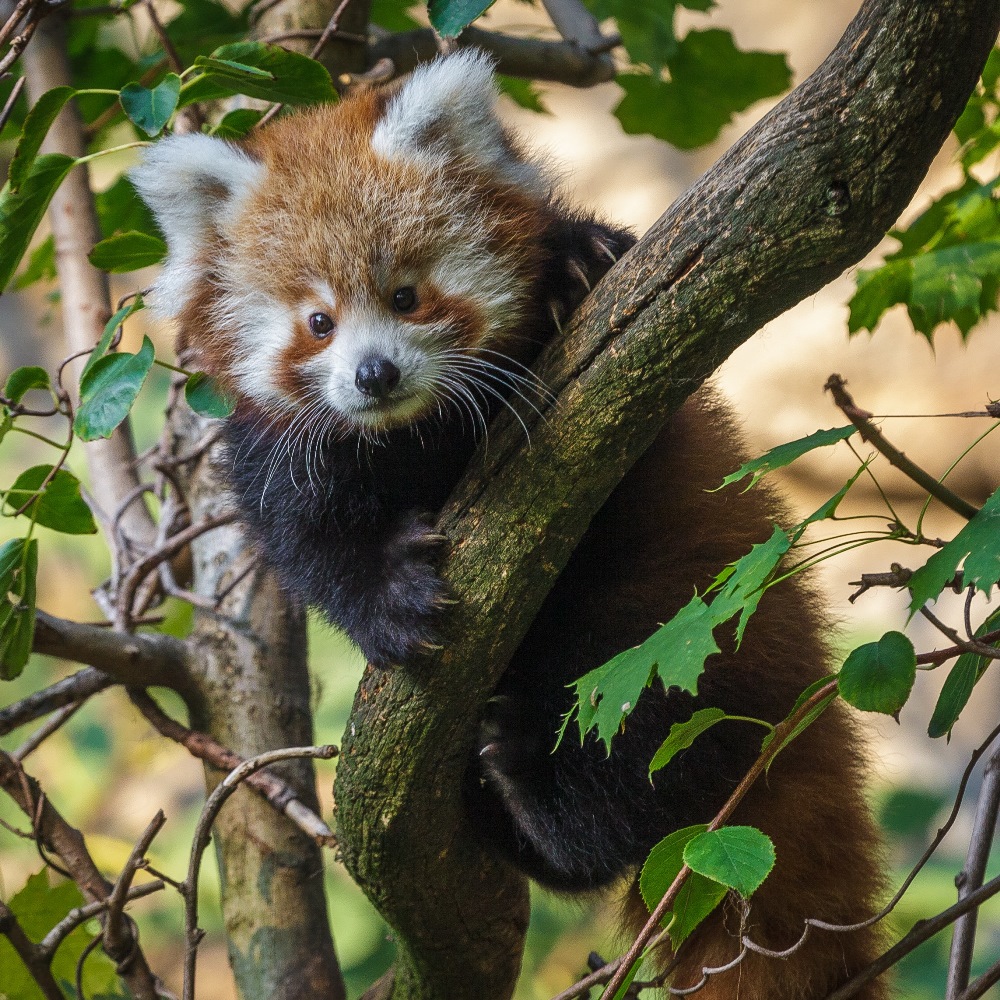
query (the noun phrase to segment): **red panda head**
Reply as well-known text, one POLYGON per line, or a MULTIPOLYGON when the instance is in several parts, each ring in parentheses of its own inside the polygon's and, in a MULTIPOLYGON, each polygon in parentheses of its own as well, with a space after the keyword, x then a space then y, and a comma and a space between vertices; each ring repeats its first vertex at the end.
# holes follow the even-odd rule
POLYGON ((164 232, 170 252, 154 297, 160 313, 179 317, 185 344, 195 349, 201 364, 237 394, 276 419, 288 419, 304 408, 323 408, 337 427, 361 431, 389 429, 467 399, 471 359, 509 352, 538 267, 535 237, 549 212, 549 185, 540 169, 523 156, 495 116, 496 89, 488 57, 468 49, 420 67, 402 84, 280 119, 239 145, 203 135, 172 136, 151 147, 131 177, 164 232))

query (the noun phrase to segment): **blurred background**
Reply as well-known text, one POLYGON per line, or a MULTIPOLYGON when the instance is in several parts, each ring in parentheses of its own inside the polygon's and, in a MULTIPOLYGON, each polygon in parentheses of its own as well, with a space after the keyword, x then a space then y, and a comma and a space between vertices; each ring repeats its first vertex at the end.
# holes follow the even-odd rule
MULTIPOLYGON (((844 376, 859 406, 883 416, 886 435, 919 464, 938 475, 985 428, 980 421, 909 416, 977 409, 999 394, 1000 348, 995 322, 976 329, 965 344, 956 329, 938 329, 932 346, 912 328, 901 307, 886 316, 876 334, 847 338, 847 301, 855 285, 851 271, 769 325, 727 362, 716 378, 742 419, 751 454, 845 421, 821 387, 833 371, 844 376)), ((156 808, 164 807, 169 820, 150 853, 156 867, 180 878, 203 795, 201 767, 180 749, 154 734, 117 690, 97 695, 30 759, 31 769, 69 821, 85 831, 97 864, 116 872, 156 808)), ((504 116, 560 169, 567 195, 642 233, 769 105, 765 101, 739 117, 712 146, 687 154, 649 137, 626 135, 611 112, 622 93, 613 82, 587 91, 543 83, 539 89, 547 114, 531 113, 504 100, 504 116)), ((866 716, 874 775, 872 799, 888 838, 888 851, 896 881, 909 869, 946 814, 970 752, 997 721, 996 670, 987 675, 947 743, 925 735, 944 672, 919 673, 916 692, 897 723, 880 716, 866 716)), ((741 47, 787 52, 795 84, 809 75, 830 51, 859 5, 853 0, 723 0, 709 16, 679 11, 680 25, 726 26, 741 47)), ((611 909, 565 901, 538 891, 519 1000, 545 1000, 578 978, 591 949, 614 958, 611 909)), ((906 597, 887 590, 872 590, 852 605, 848 599, 859 576, 914 556, 888 547, 860 549, 820 568, 817 574, 841 625, 836 641, 845 650, 905 625, 906 597)), ((106 552, 99 536, 70 537, 42 529, 38 606, 59 616, 90 622, 101 617, 88 592, 108 571, 106 552)), ((371 983, 392 961, 392 937, 338 865, 329 863, 327 875, 332 925, 352 996, 371 983)), ((19 365, 40 364, 51 369, 62 356, 57 292, 40 285, 0 298, 0 378, 19 365)), ((310 632, 317 742, 338 742, 363 664, 354 650, 328 628, 314 620, 310 632)), ((890 919, 898 932, 955 901, 954 876, 962 865, 971 819, 969 807, 890 919)), ((182 912, 177 895, 161 893, 133 906, 152 966, 179 990, 182 912)), ((856 467, 854 456, 840 446, 813 453, 781 474, 781 482, 804 517, 830 496, 856 467)), ((208 933, 199 956, 200 996, 223 1000, 233 995, 222 936, 215 875, 206 863, 200 921, 208 933)), ((949 937, 946 932, 911 954, 899 968, 900 997, 942 997, 949 937)), ((997 485, 997 442, 989 438, 962 461, 950 481, 957 492, 980 504, 997 485)), ((41 865, 31 843, 0 829, 0 897, 8 900, 41 865)), ((167 373, 155 368, 134 425, 140 451, 159 434, 167 373)), ((67 673, 67 666, 35 656, 20 680, 0 687, 0 705, 12 702, 67 673)), ((960 179, 952 143, 943 150, 903 221, 960 179)), ((525 4, 501 0, 487 17, 487 26, 540 30, 544 20, 525 4)), ((1000 901, 983 908, 976 969, 1000 953, 1000 901)), ((11 434, 0 445, 1 481, 36 461, 30 440, 11 434)), ((149 333, 163 356, 169 356, 172 331, 154 326, 147 311, 130 323, 129 338, 149 333)), ((894 504, 916 513, 924 498, 903 478, 884 474, 894 504)), ((917 619, 906 628, 919 652, 943 645, 929 626, 917 619)), ((165 630, 184 636, 190 619, 184 605, 170 601, 165 630)), ((931 508, 927 531, 948 538, 958 526, 946 513, 931 508)), ((330 811, 334 764, 317 764, 325 814, 330 811)), ((117 280, 118 296, 149 283, 151 274, 141 273, 117 280)), ((97 164, 97 187, 108 184, 124 163, 97 164)), ((0 818, 23 829, 24 821, 2 800, 0 818)), ((872 500, 860 483, 852 504, 859 510, 872 500)), ((164 709, 183 718, 182 706, 161 692, 164 709)), ((16 533, 11 521, 0 518, 0 542, 16 533)), ((13 749, 27 734, 21 730, 1 742, 13 749)), ((974 806, 979 774, 972 781, 966 802, 974 806)), ((86 479, 78 453, 70 467, 86 479)), ((1000 870, 996 851, 987 877, 1000 870)))

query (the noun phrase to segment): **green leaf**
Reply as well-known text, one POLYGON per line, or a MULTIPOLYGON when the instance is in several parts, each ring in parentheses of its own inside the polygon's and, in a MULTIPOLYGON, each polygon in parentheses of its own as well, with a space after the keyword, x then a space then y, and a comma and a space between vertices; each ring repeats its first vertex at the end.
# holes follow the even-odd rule
POLYGON ((458 36, 462 30, 485 12, 496 0, 428 0, 428 13, 431 24, 437 33, 444 38, 453 38, 458 36))
POLYGON ((128 232, 112 236, 96 244, 88 256, 91 263, 100 269, 112 273, 125 273, 161 263, 167 254, 167 247, 164 241, 158 237, 138 232, 128 232))
POLYGON ((746 462, 735 472, 725 477, 718 489, 739 481, 750 475, 753 477, 743 491, 749 490, 765 475, 775 470, 786 466, 806 453, 821 447, 826 447, 847 439, 857 431, 853 424, 843 427, 821 430, 800 439, 777 446, 759 457, 746 462))
POLYGON ((122 175, 106 189, 96 195, 95 202, 102 235, 108 237, 120 232, 139 232, 149 235, 157 235, 159 231, 151 213, 126 176, 122 175))
POLYGON ((928 601, 937 599, 944 588, 954 577, 959 564, 964 558, 963 581, 965 586, 973 586, 987 594, 1000 577, 1000 488, 991 495, 978 513, 968 522, 949 543, 932 555, 925 564, 914 572, 908 585, 912 596, 910 607, 911 616, 928 601))
POLYGON ((60 154, 46 154, 36 158, 27 177, 23 181, 18 192, 13 192, 8 183, 0 193, 0 292, 6 288, 19 264, 56 190, 75 163, 74 158, 60 154))
POLYGON ((54 239, 51 234, 36 246, 30 255, 24 268, 14 279, 12 285, 13 289, 20 291, 39 281, 50 281, 56 277, 56 269, 54 245, 54 239))
POLYGON ((144 303, 141 295, 136 295, 130 302, 118 310, 112 316, 106 324, 101 337, 88 359, 81 374, 81 388, 84 379, 95 365, 104 357, 113 339, 118 327, 127 320, 130 316, 144 307, 144 303))
POLYGON ((499 75, 497 78, 501 92, 510 98, 518 105, 533 112, 543 114, 550 114, 549 110, 543 103, 535 86, 531 81, 514 77, 499 75))
MULTIPOLYGON (((967 652, 960 655, 948 675, 941 690, 928 727, 928 735, 933 738, 944 736, 950 737, 951 731, 970 698, 974 688, 992 661, 988 657, 972 652, 967 652)), ((993 611, 976 631, 975 636, 979 638, 1000 627, 1000 607, 993 611)), ((999 643, 994 643, 996 649, 999 643)))
POLYGON ((30 366, 16 369, 10 374, 5 385, 3 393, 4 397, 14 404, 19 403, 27 392, 37 389, 50 389, 50 380, 46 370, 40 367, 30 366))
MULTIPOLYGON (((684 848, 696 837, 704 833, 707 828, 703 823, 678 830, 666 837, 653 848, 642 869, 640 877, 640 890, 647 907, 651 912, 659 904, 684 865, 684 848)), ((677 949, 703 919, 711 913, 728 892, 727 887, 692 870, 665 918, 673 948, 677 949)))
POLYGON ((20 675, 29 658, 34 634, 37 566, 37 543, 35 539, 15 538, 0 546, 0 680, 11 680, 20 675))
POLYGON ((649 772, 651 779, 654 772, 664 767, 680 751, 689 748, 697 737, 717 723, 729 717, 723 710, 709 707, 695 712, 688 721, 672 724, 667 738, 656 752, 649 766, 649 772))
MULTIPOLYGON (((765 768, 767 772, 779 753, 783 751, 789 745, 822 714, 839 695, 836 690, 819 701, 799 722, 787 736, 786 735, 765 768)), ((808 686, 798 698, 786 717, 786 720, 792 718, 807 701, 818 691, 837 676, 832 674, 819 679, 808 686)), ((767 750, 775 738, 776 726, 764 739, 761 746, 762 753, 767 750)))
POLYGON ((370 22, 395 33, 403 32, 421 27, 420 23, 407 12, 416 6, 415 0, 374 0, 371 6, 370 17, 370 22))
POLYGON ((21 136, 10 164, 8 177, 11 191, 17 192, 27 180, 45 137, 56 118, 68 100, 75 95, 76 91, 73 87, 63 86, 48 91, 41 96, 29 112, 24 123, 21 136))
MULTIPOLYGON (((82 497, 79 480, 67 470, 59 469, 44 490, 25 511, 25 515, 39 524, 67 534, 96 534, 97 528, 90 509, 82 497)), ((1 491, 5 504, 13 511, 23 506, 33 493, 37 492, 52 469, 52 465, 39 465, 22 472, 8 491, 1 491)))
MULTIPOLYGON (((9 907, 30 940, 38 942, 75 908, 86 903, 79 889, 72 881, 59 879, 51 886, 48 871, 44 869, 29 877, 26 883, 9 901, 9 907)), ((51 969, 56 980, 67 985, 66 996, 76 995, 68 985, 75 982, 77 964, 99 928, 98 920, 92 919, 75 928, 61 943, 53 957, 51 969)), ((114 963, 98 948, 92 950, 84 962, 82 976, 83 995, 94 1000, 109 1000, 120 995, 114 963)), ((41 1000, 42 995, 30 974, 5 937, 0 936, 0 967, 3 971, 3 994, 14 1000, 41 1000)))
POLYGON ((226 114, 215 127, 209 130, 209 134, 223 139, 236 140, 244 138, 259 121, 263 116, 263 112, 250 109, 237 109, 226 114))
POLYGON ((169 22, 168 33, 179 53, 183 64, 188 66, 199 55, 227 44, 245 40, 249 30, 247 5, 233 13, 223 4, 205 0, 186 0, 178 16, 169 22))
POLYGON ((185 383, 185 399, 192 410, 202 416, 212 418, 226 418, 235 411, 235 401, 226 395, 212 378, 203 372, 194 372, 185 383))
POLYGON ((774 866, 775 858, 774 845, 765 834, 753 827, 745 826, 731 826, 699 834, 686 845, 683 852, 684 862, 694 871, 739 892, 745 898, 749 898, 761 885, 774 866))
POLYGON ((148 337, 144 337, 142 348, 137 354, 120 353, 110 354, 97 361, 81 378, 81 398, 74 422, 74 431, 84 442, 109 437, 114 430, 127 416, 154 361, 154 348, 148 337))
POLYGON ((649 133, 682 149, 692 149, 713 141, 735 113, 746 109, 761 99, 782 93, 788 88, 791 77, 784 55, 758 52, 743 52, 736 48, 730 33, 713 29, 688 33, 668 60, 671 80, 665 81, 655 74, 624 74, 617 78, 626 95, 615 112, 624 130, 631 134, 649 133))
POLYGON ((877 641, 860 646, 850 653, 838 676, 840 694, 848 703, 861 710, 878 712, 895 717, 907 701, 915 680, 916 670, 916 657, 912 642, 900 632, 890 630, 877 641))
POLYGON ((280 47, 256 42, 240 42, 219 47, 208 57, 199 57, 194 64, 202 69, 201 74, 183 84, 178 105, 183 107, 196 101, 213 100, 239 93, 262 100, 294 105, 304 105, 333 101, 337 96, 328 71, 318 62, 298 53, 291 52, 280 47))
POLYGON ((129 84, 121 89, 119 100, 123 109, 130 120, 150 137, 156 136, 162 131, 177 107, 181 86, 181 79, 176 73, 168 73, 159 84, 152 88, 148 88, 136 83, 129 84))

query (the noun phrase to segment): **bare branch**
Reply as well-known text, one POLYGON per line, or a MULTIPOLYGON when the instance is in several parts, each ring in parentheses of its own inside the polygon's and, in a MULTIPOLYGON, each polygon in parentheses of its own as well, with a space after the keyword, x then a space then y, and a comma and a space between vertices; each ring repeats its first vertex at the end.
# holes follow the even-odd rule
MULTIPOLYGON (((595 55, 570 42, 518 37, 475 27, 467 27, 456 41, 458 48, 477 47, 497 57, 497 71, 506 75, 559 82, 578 87, 588 87, 614 79, 615 69, 612 58, 605 53, 595 55)), ((418 29, 413 31, 377 37, 369 47, 369 67, 382 59, 390 59, 398 75, 411 71, 418 63, 432 59, 439 53, 434 34, 430 29, 418 29)))
POLYGON ((64 995, 55 980, 49 967, 49 959, 26 935, 12 912, 4 903, 0 901, 0 933, 6 937, 28 970, 46 1000, 64 1000, 64 995))
POLYGON ((973 518, 979 510, 957 495, 916 464, 887 440, 871 421, 871 414, 859 408, 846 389, 844 379, 835 374, 829 377, 825 386, 831 393, 837 405, 858 429, 863 440, 871 444, 895 467, 946 506, 967 519, 973 518))
POLYGON ((12 753, 14 759, 23 762, 25 758, 33 752, 47 739, 67 722, 79 709, 83 703, 82 699, 66 705, 58 711, 42 726, 36 731, 12 753))
POLYGON ((189 687, 189 651, 185 642, 168 635, 155 632, 127 634, 98 626, 73 622, 37 610, 33 650, 37 652, 98 668, 116 682, 136 686, 164 686, 183 691, 189 687))
MULTIPOLYGON (((986 764, 965 866, 956 878, 960 901, 983 884, 1000 808, 1000 749, 994 753, 986 764)), ((957 1000, 969 984, 978 912, 972 911, 958 919, 954 929, 949 964, 946 1000, 957 1000)))
MULTIPOLYGON (((32 821, 34 835, 39 844, 58 855, 69 875, 76 883, 85 897, 92 902, 108 900, 112 888, 98 870, 86 847, 82 834, 65 820, 43 793, 36 779, 28 775, 20 764, 7 753, 0 751, 0 786, 32 821)), ((124 952, 108 955, 119 964, 117 970, 138 1000, 157 1000, 159 991, 156 980, 136 944, 134 935, 131 931, 122 938, 124 952)))
MULTIPOLYGON (((162 735, 185 747, 193 756, 209 763, 221 771, 230 772, 246 763, 246 759, 222 746, 206 734, 187 728, 166 715, 149 694, 137 689, 129 689, 129 697, 149 723, 162 735)), ((287 816, 308 836, 324 847, 335 847, 336 838, 329 826, 312 810, 302 803, 294 789, 272 772, 255 772, 246 779, 247 785, 280 812, 287 816)))
POLYGON ((198 875, 203 854, 210 840, 210 830, 220 809, 239 784, 261 768, 280 761, 302 758, 330 759, 338 754, 336 746, 326 746, 290 748, 266 752, 246 761, 225 777, 216 787, 206 801, 197 825, 184 886, 186 945, 184 971, 183 1000, 193 1000, 197 949, 204 933, 197 928, 197 903, 198 875))
POLYGON ((975 981, 960 995, 959 1000, 977 1000, 984 995, 993 986, 1000 982, 1000 962, 997 962, 975 981))
POLYGON ((115 681, 108 674, 94 668, 86 668, 38 692, 33 693, 22 700, 0 710, 0 737, 41 717, 75 702, 89 697, 112 685, 115 681))
POLYGON ((621 36, 604 37, 596 19, 580 0, 542 0, 543 5, 556 28, 565 41, 584 50, 591 55, 602 54, 621 44, 621 36))

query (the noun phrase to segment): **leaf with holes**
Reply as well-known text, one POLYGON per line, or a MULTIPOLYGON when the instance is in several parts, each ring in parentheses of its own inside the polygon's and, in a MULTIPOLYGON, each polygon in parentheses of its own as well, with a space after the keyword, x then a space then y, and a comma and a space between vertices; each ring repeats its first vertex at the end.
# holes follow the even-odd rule
POLYGON ((895 717, 909 698, 916 676, 916 656, 912 642, 899 631, 889 631, 877 641, 860 646, 850 653, 838 676, 839 693, 848 703, 861 710, 877 712, 895 717))
POLYGON ((96 534, 97 528, 90 509, 82 497, 79 480, 67 470, 60 468, 40 492, 40 488, 52 469, 52 465, 38 465, 22 472, 8 491, 0 491, 5 505, 11 514, 31 500, 23 514, 39 524, 67 534, 96 534), (33 494, 38 494, 35 499, 31 499, 33 494))
POLYGON ((152 88, 148 88, 136 83, 129 84, 121 89, 119 98, 121 106, 130 120, 148 136, 153 137, 159 134, 164 128, 177 107, 181 86, 181 79, 177 74, 168 73, 159 84, 152 88))
POLYGON ((739 892, 745 898, 749 898, 761 885, 774 866, 775 854, 773 843, 765 834, 753 827, 745 826, 731 826, 703 833, 691 839, 683 850, 684 862, 694 871, 739 892))
POLYGON ((148 337, 144 337, 142 348, 137 354, 121 353, 110 354, 100 359, 81 379, 81 398, 74 422, 74 431, 81 440, 88 441, 109 437, 116 427, 126 418, 146 378, 154 360, 154 348, 148 337))

